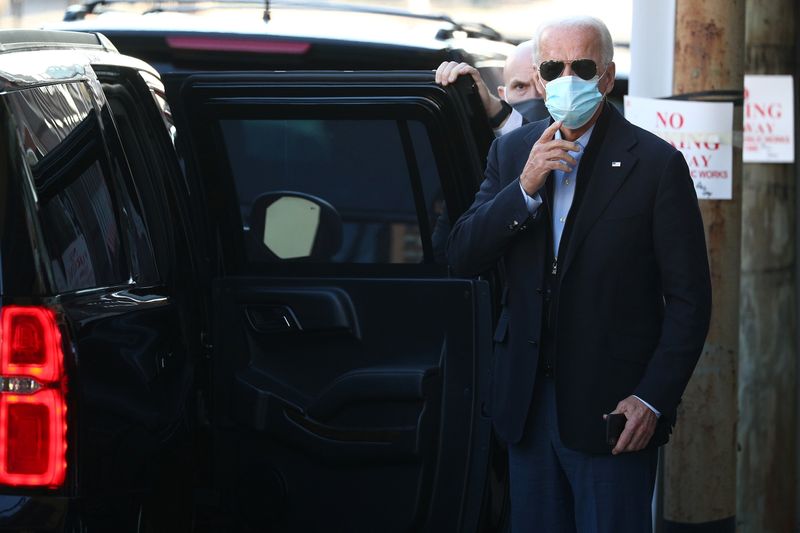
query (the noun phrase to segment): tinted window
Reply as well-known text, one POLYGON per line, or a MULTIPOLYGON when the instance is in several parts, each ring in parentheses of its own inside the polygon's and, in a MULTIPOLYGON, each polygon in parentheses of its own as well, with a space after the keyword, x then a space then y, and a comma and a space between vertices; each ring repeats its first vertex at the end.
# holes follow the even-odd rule
MULTIPOLYGON (((138 88, 127 79, 119 78, 115 84, 103 84, 104 93, 107 99, 122 146, 115 142, 109 143, 118 160, 127 162, 132 177, 125 196, 129 201, 126 211, 130 213, 130 239, 132 251, 132 266, 137 282, 146 283, 159 281, 159 270, 163 277, 169 273, 174 249, 171 212, 164 185, 171 177, 161 149, 157 144, 166 140, 164 135, 154 130, 149 118, 148 110, 139 99, 144 100, 144 104, 152 104, 152 98, 147 89, 138 88), (153 247, 158 252, 153 258, 153 247)), ((163 122, 155 126, 163 129, 163 122)))
POLYGON ((72 290, 104 285, 124 283, 127 279, 121 247, 119 228, 114 212, 112 200, 105 177, 98 162, 94 162, 84 170, 67 186, 41 203, 40 216, 56 284, 59 290, 72 290))
POLYGON ((109 165, 102 146, 101 130, 86 87, 80 84, 72 84, 31 89, 8 95, 9 106, 16 118, 18 134, 35 189, 41 230, 49 261, 54 288, 59 292, 127 283, 130 277, 124 252, 113 187, 109 178, 109 165))
MULTIPOLYGON (((294 120, 220 120, 220 126, 235 184, 244 231, 257 225, 251 218, 264 215, 250 211, 254 200, 263 194, 278 191, 294 191, 308 194, 330 203, 343 221, 342 244, 328 260, 339 263, 409 263, 432 262, 431 233, 437 218, 443 211, 439 179, 425 124, 414 120, 361 120, 310 118, 294 120)), ((249 253, 251 260, 259 256, 249 253)))

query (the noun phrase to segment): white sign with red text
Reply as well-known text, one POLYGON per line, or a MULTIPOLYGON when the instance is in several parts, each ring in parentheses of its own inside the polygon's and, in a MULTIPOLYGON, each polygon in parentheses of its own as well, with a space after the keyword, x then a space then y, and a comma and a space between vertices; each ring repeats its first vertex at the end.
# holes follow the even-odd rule
POLYGON ((794 163, 794 134, 793 77, 786 75, 746 75, 744 79, 744 110, 743 161, 755 163, 794 163))
POLYGON ((679 101, 626 96, 624 101, 625 115, 629 121, 657 135, 671 144, 683 154, 694 182, 698 198, 702 200, 732 199, 732 139, 733 103, 679 101))

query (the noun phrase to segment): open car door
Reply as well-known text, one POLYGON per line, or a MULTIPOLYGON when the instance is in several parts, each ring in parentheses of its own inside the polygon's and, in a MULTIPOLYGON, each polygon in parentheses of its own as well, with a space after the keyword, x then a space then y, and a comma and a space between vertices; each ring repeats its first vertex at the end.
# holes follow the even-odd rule
POLYGON ((209 386, 215 486, 240 527, 273 531, 474 531, 477 527, 488 466, 491 333, 491 300, 488 282, 449 278, 444 253, 450 225, 469 204, 480 177, 490 133, 467 81, 445 89, 434 84, 432 72, 286 73, 219 73, 164 76, 189 177, 198 193, 195 206, 207 232, 213 316, 209 386))

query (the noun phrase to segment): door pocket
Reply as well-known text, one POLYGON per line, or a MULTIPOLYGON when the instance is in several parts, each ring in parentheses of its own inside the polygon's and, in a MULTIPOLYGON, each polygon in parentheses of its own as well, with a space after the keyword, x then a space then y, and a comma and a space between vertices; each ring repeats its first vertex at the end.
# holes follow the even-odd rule
POLYGON ((434 434, 440 423, 440 415, 442 380, 438 368, 405 368, 375 367, 349 372, 341 376, 305 406, 298 405, 263 387, 263 376, 250 369, 237 373, 232 383, 232 416, 235 421, 258 432, 267 433, 315 456, 331 462, 360 463, 372 460, 399 460, 418 459, 424 451, 428 435, 434 434), (419 414, 407 423, 387 425, 377 420, 373 424, 343 425, 333 421, 337 413, 353 406, 381 401, 411 402, 420 406, 419 414))

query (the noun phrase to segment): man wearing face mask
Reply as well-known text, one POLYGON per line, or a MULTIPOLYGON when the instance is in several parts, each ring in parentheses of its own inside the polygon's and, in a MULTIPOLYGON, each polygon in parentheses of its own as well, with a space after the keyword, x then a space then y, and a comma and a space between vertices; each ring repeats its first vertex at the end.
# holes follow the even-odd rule
POLYGON ((544 24, 534 36, 535 81, 544 89, 546 106, 554 119, 531 123, 497 139, 490 150, 483 182, 472 206, 455 224, 448 240, 447 257, 454 270, 462 275, 477 275, 502 260, 505 286, 494 341, 492 416, 497 435, 508 443, 512 532, 642 532, 651 530, 651 501, 655 478, 658 447, 668 440, 679 402, 702 349, 710 320, 710 281, 703 226, 694 189, 683 155, 659 138, 629 123, 604 99, 614 86, 613 44, 604 23, 591 17, 572 17, 544 24), (607 435, 606 416, 619 413, 621 435, 607 435))
POLYGON ((496 88, 500 98, 491 94, 478 70, 467 63, 443 62, 436 71, 436 82, 444 86, 456 81, 459 76, 470 75, 478 88, 478 92, 496 136, 500 136, 513 130, 524 124, 537 121, 549 116, 544 104, 541 91, 534 82, 533 47, 533 41, 525 41, 517 46, 514 51, 506 60, 503 71, 503 85, 496 88))

